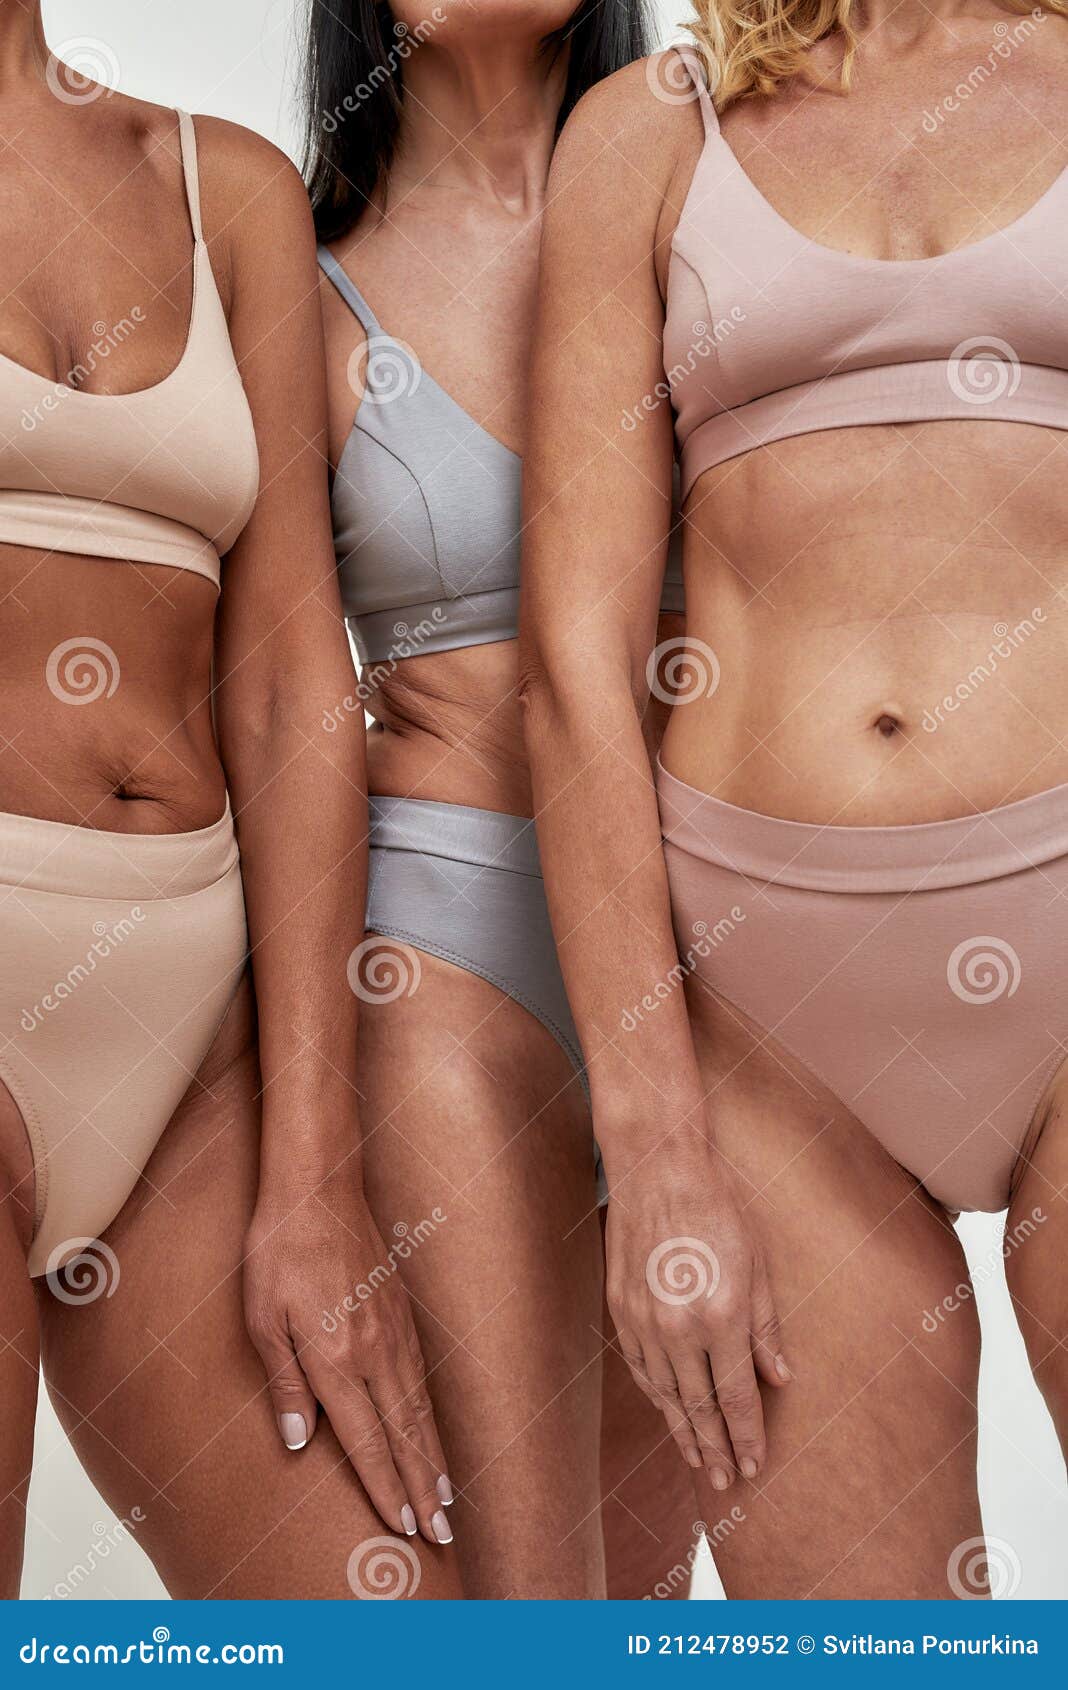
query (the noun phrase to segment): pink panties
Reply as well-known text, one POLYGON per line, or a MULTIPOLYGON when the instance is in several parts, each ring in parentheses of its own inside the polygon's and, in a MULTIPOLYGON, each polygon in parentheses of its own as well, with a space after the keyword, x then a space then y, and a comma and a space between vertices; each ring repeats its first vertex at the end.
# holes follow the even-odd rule
POLYGON ((1008 1206, 1012 1177, 1038 1103, 1068 1052, 1068 786, 1062 786, 984 814, 928 824, 876 828, 808 825, 738 809, 680 782, 660 766, 657 784, 677 946, 682 964, 769 1034, 835 1094, 899 1163, 948 1209, 998 1211, 1008 1206))

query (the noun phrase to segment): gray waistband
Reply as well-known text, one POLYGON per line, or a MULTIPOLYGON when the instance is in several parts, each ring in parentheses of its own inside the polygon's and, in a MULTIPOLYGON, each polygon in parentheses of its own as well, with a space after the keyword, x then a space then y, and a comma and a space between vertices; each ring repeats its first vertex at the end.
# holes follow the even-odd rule
POLYGON ((370 798, 370 847, 412 852, 542 878, 534 822, 527 818, 446 803, 386 797, 370 798))
POLYGON ((414 604, 389 610, 348 616, 348 624, 362 665, 395 662, 405 658, 517 638, 519 594, 518 588, 497 590, 414 604))

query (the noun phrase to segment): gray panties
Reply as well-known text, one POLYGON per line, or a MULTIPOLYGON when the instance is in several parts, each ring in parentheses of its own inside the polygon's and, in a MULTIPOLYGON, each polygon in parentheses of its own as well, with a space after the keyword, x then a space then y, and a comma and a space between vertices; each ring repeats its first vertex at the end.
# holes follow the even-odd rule
POLYGON ((585 1085, 584 1065, 557 958, 541 874, 534 825, 529 819, 451 804, 393 798, 372 798, 367 929, 399 940, 481 976, 531 1012, 553 1035, 585 1085))

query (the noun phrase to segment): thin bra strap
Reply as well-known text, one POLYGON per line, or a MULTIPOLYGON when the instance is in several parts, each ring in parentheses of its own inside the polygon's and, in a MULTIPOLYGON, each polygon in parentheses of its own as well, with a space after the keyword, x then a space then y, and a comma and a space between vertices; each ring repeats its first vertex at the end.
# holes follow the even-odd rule
POLYGON ((317 256, 320 267, 337 289, 368 334, 379 332, 379 325, 373 312, 360 292, 337 260, 324 245, 318 245, 317 256))
POLYGON ((719 121, 710 87, 699 52, 690 45, 679 45, 674 49, 685 66, 697 95, 702 114, 706 137, 718 136, 720 132, 719 121))
POLYGON ((177 113, 179 124, 182 158, 188 209, 195 240, 199 243, 203 240, 196 138, 193 120, 187 112, 178 109, 177 113))

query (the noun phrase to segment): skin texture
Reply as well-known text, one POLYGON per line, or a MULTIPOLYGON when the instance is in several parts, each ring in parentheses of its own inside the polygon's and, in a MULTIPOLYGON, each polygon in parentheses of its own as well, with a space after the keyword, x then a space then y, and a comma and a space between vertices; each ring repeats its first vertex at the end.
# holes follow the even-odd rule
MULTIPOLYGON (((655 98, 656 65, 630 68, 587 97, 557 149, 546 224, 528 450, 523 694, 546 880, 572 1005, 591 1064, 595 1125, 610 1177, 608 1291, 622 1346, 683 1447, 699 1455, 698 1514, 711 1524, 739 1503, 747 1518, 718 1537, 716 1557, 729 1597, 958 1595, 960 1551, 979 1531, 974 1457, 977 1338, 962 1256, 945 1217, 820 1084, 694 979, 631 1033, 619 1034, 621 1012, 671 975, 675 952, 651 772, 639 725, 666 531, 672 419, 663 404, 628 432, 618 422, 658 381, 670 242, 704 137, 696 104, 655 98), (707 1243, 722 1270, 715 1296, 677 1308, 650 1293, 644 1269, 657 1243, 682 1238, 707 1243), (782 1350, 795 1380, 777 1385, 765 1363, 769 1345, 782 1350), (922 1318, 949 1296, 956 1306, 928 1332, 922 1318)), ((688 634, 717 651, 721 687, 672 710, 661 756, 678 778, 745 808, 818 823, 894 825, 980 811, 1065 781, 1063 628, 1064 434, 975 420, 815 434, 752 453, 701 476, 684 511, 688 634), (996 683, 933 739, 920 728, 924 707, 967 672, 990 625, 1050 603, 1050 648, 996 683)), ((726 110, 722 132, 777 212, 812 238, 861 257, 905 261, 976 241, 1025 212, 1068 160, 1068 128, 1058 91, 1068 64, 1068 26, 1052 16, 955 121, 927 136, 921 118, 987 51, 999 9, 901 7, 863 12, 855 92, 846 99, 813 85, 841 62, 833 39, 813 54, 814 79, 726 110)), ((1040 1205, 1044 1221, 1008 1260, 1008 1275, 1037 1381, 1065 1442, 1064 1086, 1058 1077, 1039 1111, 1016 1178, 1008 1229, 1040 1205)))
MULTIPOLYGON (((641 1597, 691 1549, 693 1511, 689 1488, 659 1418, 606 1347, 602 1319, 602 1277, 589 1115, 571 1067, 542 1024, 494 986, 423 953, 419 987, 411 998, 364 1007, 360 1046, 369 1191, 387 1237, 396 1219, 412 1226, 439 1207, 451 1220, 405 1265, 458 1500, 453 1514, 465 1593, 472 1597, 641 1597)), ((543 203, 563 67, 547 77, 537 44, 574 9, 555 0, 524 5, 482 0, 454 12, 405 66, 404 129, 388 189, 334 250, 388 333, 407 343, 432 375, 487 431, 516 453, 524 450, 527 361, 543 203)), ((515 641, 401 660, 371 698, 370 792, 531 815, 531 795, 517 697, 515 641)), ((321 286, 328 369, 331 462, 337 465, 359 403, 360 325, 326 279, 321 286)), ((394 15, 414 31, 423 13, 400 3, 394 15)))
MULTIPOLYGON (((311 222, 300 176, 272 146, 230 124, 197 120, 205 238, 257 432, 262 486, 254 515, 225 560, 219 609, 206 581, 172 570, 0 546, 0 626, 5 704, 15 728, 0 750, 0 810, 132 833, 182 831, 214 822, 229 788, 241 846, 258 1013, 256 1055, 249 1008, 225 1026, 157 1152, 158 1190, 196 1131, 200 1176, 154 1206, 136 1196, 111 1231, 131 1253, 90 1350, 83 1329, 56 1315, 47 1285, 35 1284, 50 1371, 85 1415, 134 1377, 155 1387, 109 1454, 144 1471, 148 1449, 168 1480, 181 1465, 192 1514, 226 1494, 226 1473, 211 1468, 210 1375, 223 1421, 244 1412, 239 1469, 279 1528, 299 1471, 319 1470, 323 1502, 365 1535, 401 1527, 401 1506, 413 1505, 424 1540, 436 1537, 442 1462, 406 1297, 397 1278, 384 1285, 370 1320, 327 1335, 320 1319, 385 1253, 363 1196, 356 1075, 357 1001, 345 982, 345 960, 361 936, 366 822, 362 737, 328 742, 319 730, 323 709, 351 685, 330 543, 321 334, 311 222), (122 683, 100 709, 70 710, 43 684, 46 655, 72 631, 89 630, 121 655, 122 683), (314 1432, 317 1396, 380 1511, 378 1518, 325 1427, 302 1459, 284 1449, 279 1415, 299 1411, 314 1432), (179 1319, 200 1407, 181 1416, 156 1352, 179 1319), (182 1280, 204 1294, 184 1310, 172 1301, 182 1280)), ((130 394, 163 380, 180 360, 190 321, 192 244, 174 113, 101 90, 67 101, 51 93, 38 7, 15 2, 0 10, 0 75, 4 80, 5 178, 15 211, 0 274, 0 348, 51 383, 83 362, 96 320, 118 321, 142 300, 146 326, 89 371, 88 392, 130 394)), ((34 1325, 24 1259, 34 1186, 22 1121, 6 1093, 0 1093, 0 1165, 4 1180, 5 1421, 13 1466, 4 1494, 3 1591, 16 1594, 22 1537, 18 1511, 32 1436, 34 1325)), ((239 1549, 240 1507, 217 1570, 232 1594, 292 1595, 294 1558, 304 1594, 343 1595, 344 1570, 315 1558, 310 1512, 254 1580, 239 1549)), ((205 1550, 168 1509, 146 1535, 176 1595, 197 1593, 205 1550)), ((122 1492, 114 1463, 75 1430, 90 1471, 121 1511, 122 1492)), ((420 1593, 457 1590, 445 1556, 420 1593)))

